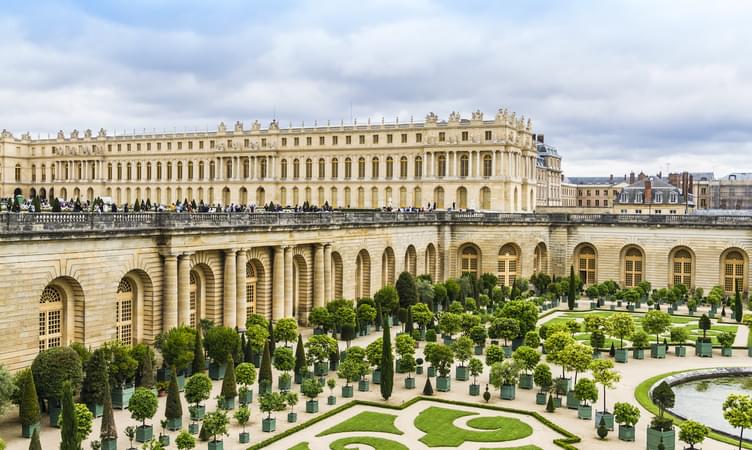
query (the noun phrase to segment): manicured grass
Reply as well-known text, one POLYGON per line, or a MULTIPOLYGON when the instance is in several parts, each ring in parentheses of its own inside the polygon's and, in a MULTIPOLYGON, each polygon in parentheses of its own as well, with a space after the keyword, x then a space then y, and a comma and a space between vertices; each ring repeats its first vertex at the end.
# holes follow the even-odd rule
POLYGON ((381 432, 401 435, 404 433, 394 426, 395 415, 364 411, 317 435, 318 436, 323 436, 336 433, 351 432, 381 432))
MULTIPOLYGON (((669 372, 649 378, 640 383, 635 390, 635 397, 640 405, 654 415, 658 415, 660 409, 651 401, 649 394, 649 390, 655 383, 664 378, 673 375, 684 372, 688 372, 696 369, 689 370, 669 372)), ((738 439, 734 439, 724 435, 715 432, 711 430, 708 437, 715 440, 729 444, 733 446, 738 446, 738 439)), ((678 425, 684 422, 684 421, 671 414, 666 411, 665 415, 673 419, 674 425, 678 425)), ((742 447, 748 449, 752 449, 752 444, 744 442, 742 447)))
POLYGON ((309 443, 307 442, 302 442, 294 446, 287 450, 310 450, 309 443))
POLYGON ((543 450, 539 447, 534 445, 524 445, 526 446, 515 447, 493 448, 482 448, 479 450, 543 450))
POLYGON ((477 417, 467 421, 467 425, 471 428, 482 430, 495 430, 499 429, 502 425, 499 419, 503 419, 500 417, 477 417))
POLYGON ((349 445, 354 444, 363 444, 372 447, 376 450, 409 450, 409 448, 398 442, 386 439, 373 437, 350 437, 337 440, 330 444, 330 450, 349 450, 349 445))
MULTIPOLYGON (((476 414, 471 412, 434 407, 429 407, 421 412, 415 420, 415 427, 427 434, 419 439, 429 447, 446 446, 456 447, 467 441, 474 442, 501 442, 523 438, 532 434, 532 428, 518 419, 498 416, 488 419, 495 419, 496 423, 495 429, 488 431, 473 431, 456 427, 453 423, 457 418, 476 414)), ((485 419, 477 423, 483 426, 489 426, 490 421, 485 419)))

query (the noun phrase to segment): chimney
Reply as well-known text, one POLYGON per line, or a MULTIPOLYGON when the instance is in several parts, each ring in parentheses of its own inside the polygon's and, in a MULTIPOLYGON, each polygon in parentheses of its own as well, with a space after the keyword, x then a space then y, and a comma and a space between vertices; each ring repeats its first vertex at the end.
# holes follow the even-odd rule
POLYGON ((614 178, 613 174, 611 174, 609 180, 612 185, 613 183, 614 178))
POLYGON ((630 172, 629 180, 629 184, 633 184, 635 181, 635 176, 634 172, 630 172))
POLYGON ((535 137, 537 137, 537 142, 542 143, 544 143, 544 134, 539 134, 535 137))
POLYGON ((652 183, 651 181, 648 177, 645 181, 644 186, 644 201, 647 205, 652 203, 652 183))

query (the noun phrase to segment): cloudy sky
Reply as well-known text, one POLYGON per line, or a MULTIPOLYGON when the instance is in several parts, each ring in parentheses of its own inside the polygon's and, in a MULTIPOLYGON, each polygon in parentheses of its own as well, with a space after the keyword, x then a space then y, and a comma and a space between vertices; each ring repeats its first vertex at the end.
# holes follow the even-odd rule
POLYGON ((752 170, 752 1, 672 1, 487 1, 369 0, 267 1, 217 0, 198 3, 184 0, 50 1, 4 1, 0 24, 0 128, 46 136, 60 129, 159 130, 214 128, 220 120, 268 123, 275 116, 284 124, 350 120, 350 110, 359 121, 421 118, 431 110, 444 119, 454 109, 466 116, 479 107, 489 117, 501 106, 533 118, 535 131, 545 133, 547 142, 559 148, 567 175, 578 176, 685 170, 717 172, 752 170))

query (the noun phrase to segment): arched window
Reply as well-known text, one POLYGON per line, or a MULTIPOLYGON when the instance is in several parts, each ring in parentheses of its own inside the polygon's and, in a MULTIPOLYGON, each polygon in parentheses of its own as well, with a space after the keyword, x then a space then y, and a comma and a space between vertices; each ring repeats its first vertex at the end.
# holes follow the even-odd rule
POLYGON ((457 190, 457 197, 456 201, 457 203, 457 207, 460 209, 465 209, 468 207, 467 194, 467 189, 464 187, 459 187, 457 190))
POLYGON ((467 154, 463 154, 460 158, 460 174, 458 174, 462 177, 466 177, 469 176, 469 157, 467 154))
POLYGON ((400 177, 404 179, 405 178, 407 177, 408 169, 408 162, 407 157, 403 156, 400 159, 400 177))
POLYGON ((371 192, 371 207, 373 208, 377 208, 381 206, 383 206, 379 204, 379 195, 378 188, 376 187, 372 187, 371 192))
POLYGON ((358 187, 357 196, 357 207, 360 208, 365 208, 365 191, 363 187, 358 187))
POLYGON ((116 331, 116 339, 125 345, 133 345, 133 307, 135 298, 133 286, 129 280, 122 278, 119 284, 116 295, 115 319, 116 331))
POLYGON ((534 268, 533 266, 534 272, 547 273, 547 250, 544 243, 539 243, 536 247, 534 251, 534 268))
POLYGON ((325 203, 325 190, 323 187, 319 187, 318 190, 318 205, 319 205, 323 206, 325 203))
POLYGON ((250 176, 250 159, 248 158, 243 158, 243 178, 247 180, 250 176))
POLYGON ((356 260, 356 291, 355 293, 357 298, 371 297, 370 286, 370 274, 371 270, 370 263, 370 257, 367 251, 364 249, 358 253, 356 260))
POLYGON ((14 177, 16 182, 20 182, 21 180, 21 168, 20 164, 16 164, 15 166, 14 177))
POLYGON ((744 257, 739 251, 733 250, 725 254, 723 261, 723 282, 724 290, 728 293, 734 293, 737 291, 743 291, 745 287, 744 279, 745 267, 744 257))
POLYGON ((340 254, 336 252, 332 252, 331 257, 331 262, 332 266, 331 277, 332 277, 331 282, 333 298, 338 299, 343 298, 343 263, 340 254))
POLYGON ((198 179, 203 180, 205 177, 205 165, 203 161, 199 161, 198 166, 198 179))
POLYGON ((267 178, 267 158, 263 156, 260 160, 260 178, 264 179, 267 178))
POLYGON ((405 265, 404 263, 405 270, 414 276, 417 276, 417 253, 415 248, 413 245, 409 245, 406 251, 405 256, 405 265))
POLYGON ((337 188, 333 186, 330 190, 330 205, 333 209, 338 207, 338 195, 337 188))
POLYGON ((511 286, 513 285, 517 275, 519 263, 519 256, 515 247, 509 243, 500 248, 498 259, 498 273, 499 283, 504 286, 511 286))
POLYGON ((484 177, 488 177, 492 176, 492 159, 491 155, 484 155, 483 160, 483 175, 484 177))
POLYGON ((280 203, 283 207, 288 205, 287 200, 286 188, 284 187, 280 187, 279 191, 279 195, 280 203))
POLYGON ((337 179, 338 177, 338 160, 337 158, 333 158, 331 162, 331 178, 333 179, 337 179))
POLYGON ((286 179, 287 177, 287 166, 288 166, 286 158, 281 160, 281 164, 280 175, 281 179, 286 179))
POLYGON ((299 198, 299 191, 298 187, 293 187, 292 192, 292 205, 297 207, 299 204, 300 203, 299 198))
POLYGON ((63 321, 63 306, 64 308, 63 296, 59 289, 53 286, 47 286, 43 291, 40 299, 39 322, 39 343, 38 347, 40 351, 50 348, 61 346, 63 341, 63 330, 64 326, 63 321))
POLYGON ((384 251, 382 255, 382 286, 390 285, 394 285, 395 279, 395 258, 393 250, 391 247, 387 247, 384 251))
POLYGON ((491 209, 491 193, 490 188, 486 187, 482 187, 480 191, 480 209, 487 210, 491 209))
POLYGON ((345 173, 344 175, 346 179, 350 179, 352 176, 352 162, 351 158, 347 157, 345 160, 345 173))
POLYGON ((189 294, 189 308, 190 326, 195 328, 196 324, 197 312, 199 308, 200 297, 199 282, 198 283, 199 278, 195 271, 190 271, 189 294))
MULTIPOLYGON (((146 166, 146 179, 150 181, 152 178, 152 166, 151 162, 148 162, 146 166)), ((110 168, 111 170, 111 165, 110 168)), ((111 180, 111 175, 110 178, 111 180)))
POLYGON ((384 191, 384 199, 387 206, 392 206, 393 201, 392 194, 392 188, 390 187, 386 187, 384 191))
POLYGON ((362 179, 363 178, 365 177, 365 158, 361 156, 358 160, 358 177, 362 179))
MULTIPOLYGON (((122 169, 122 165, 123 164, 119 163, 117 165, 117 180, 122 180, 122 174, 123 176, 122 169)), ((66 178, 67 180, 67 177, 66 178)))
POLYGON ((177 174, 177 180, 182 180, 183 176, 183 166, 182 162, 179 162, 178 161, 176 170, 177 174))
POLYGON ((389 179, 393 178, 393 166, 394 161, 392 157, 391 156, 386 158, 386 178, 389 179))
POLYGON ((435 207, 439 209, 443 209, 444 207, 444 190, 443 188, 439 186, 434 189, 434 201, 435 207))
POLYGON ((446 157, 444 154, 440 154, 437 159, 437 176, 442 177, 446 176, 446 157))
POLYGON ((132 165, 129 161, 126 165, 126 180, 130 181, 132 178, 132 165))
POLYGON ((422 203, 422 192, 420 187, 415 187, 413 191, 413 206, 417 207, 421 207, 422 203))
POLYGON ((418 178, 422 177, 422 166, 423 160, 421 156, 417 156, 415 157, 414 168, 414 175, 417 179, 418 178))
POLYGON ((232 179, 232 161, 231 159, 227 159, 225 164, 226 168, 225 178, 228 179, 232 179))
POLYGON ((216 177, 216 163, 213 161, 212 160, 209 164, 209 178, 210 180, 214 180, 216 177))
POLYGON ((248 317, 256 312, 256 297, 257 279, 257 275, 253 264, 249 262, 246 266, 246 317, 248 317))
POLYGON ((577 269, 581 280, 586 287, 595 283, 596 283, 596 258, 595 251, 591 245, 585 245, 579 249, 577 257, 577 269))
POLYGON ((312 177, 312 161, 309 157, 306 161, 305 166, 305 175, 306 179, 311 179, 312 177))
POLYGON ((167 162, 166 167, 166 179, 168 180, 172 180, 173 178, 172 168, 172 164, 171 162, 167 162))
POLYGON ((479 268, 479 257, 478 252, 474 246, 470 245, 466 245, 460 249, 460 258, 461 262, 460 266, 462 275, 468 273, 477 276, 479 268))
POLYGON ((140 181, 142 177, 142 166, 141 162, 138 162, 136 165, 136 180, 138 180, 140 181))
POLYGON ((298 159, 297 158, 293 160, 293 178, 297 180, 300 176, 300 163, 298 159))
POLYGON ((672 263, 672 281, 673 285, 682 284, 688 288, 692 288, 692 255, 687 249, 679 249, 673 254, 672 263))
POLYGON ((377 157, 373 157, 372 160, 372 178, 378 178, 379 176, 379 158, 377 157))
POLYGON ((404 187, 400 187, 400 197, 399 204, 400 208, 405 208, 408 206, 407 203, 407 189, 403 186, 404 187))
POLYGON ((643 256, 641 251, 638 248, 632 247, 627 250, 624 259, 624 271, 625 275, 624 282, 625 287, 630 288, 635 287, 643 280, 643 256))
POLYGON ((188 180, 193 180, 194 174, 194 165, 193 161, 189 161, 187 165, 187 172, 188 170, 187 176, 188 180))
POLYGON ((325 161, 322 157, 318 161, 318 178, 321 179, 325 178, 325 161))

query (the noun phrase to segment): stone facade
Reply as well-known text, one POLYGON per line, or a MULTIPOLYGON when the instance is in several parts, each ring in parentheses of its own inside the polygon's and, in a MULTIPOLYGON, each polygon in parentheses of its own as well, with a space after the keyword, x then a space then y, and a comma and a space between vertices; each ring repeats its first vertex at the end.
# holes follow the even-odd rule
POLYGON ((181 133, 109 135, 102 129, 98 133, 73 131, 68 135, 60 131, 55 139, 34 139, 27 133, 18 138, 5 130, 0 137, 0 198, 16 194, 32 197, 92 200, 97 197, 107 197, 120 204, 149 199, 153 203, 168 204, 184 200, 209 203, 262 205, 271 202, 293 206, 305 203, 349 208, 420 207, 435 203, 438 209, 453 207, 512 212, 532 211, 536 204, 536 146, 533 140, 531 120, 500 109, 491 120, 485 120, 482 111, 474 112, 468 120, 454 112, 444 121, 431 112, 423 122, 332 124, 283 128, 275 120, 264 130, 257 121, 247 130, 240 121, 230 128, 221 123, 215 131, 181 133))
POLYGON ((465 213, 424 213, 336 212, 332 213, 136 214, 0 214, 0 270, 7 275, 0 279, 0 325, 5 340, 0 362, 14 371, 29 364, 40 348, 77 341, 95 347, 116 337, 127 342, 152 342, 158 333, 179 323, 190 324, 203 317, 231 327, 244 328, 246 312, 257 312, 269 318, 295 317, 304 322, 310 309, 334 299, 370 296, 384 285, 394 283, 400 272, 429 273, 436 281, 458 276, 464 271, 496 273, 506 283, 517 277, 529 277, 535 270, 566 277, 571 264, 589 284, 613 279, 630 286, 644 279, 659 287, 681 282, 706 289, 719 284, 731 293, 736 287, 746 292, 750 283, 749 255, 752 250, 752 218, 734 217, 465 213), (499 272, 500 259, 516 261, 499 272))

